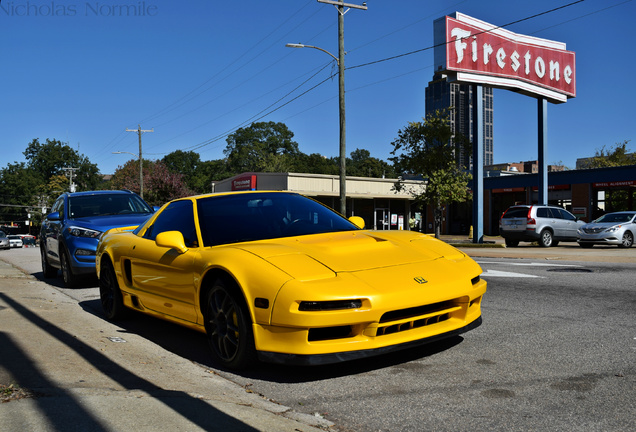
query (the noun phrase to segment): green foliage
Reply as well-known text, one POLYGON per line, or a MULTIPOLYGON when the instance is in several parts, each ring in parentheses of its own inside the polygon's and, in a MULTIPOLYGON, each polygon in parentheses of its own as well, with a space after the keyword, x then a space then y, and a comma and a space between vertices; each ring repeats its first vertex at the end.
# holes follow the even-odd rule
POLYGON ((88 158, 80 154, 69 146, 57 140, 46 139, 44 144, 40 143, 38 139, 34 139, 27 147, 23 153, 27 162, 27 167, 31 168, 39 177, 41 183, 46 183, 54 176, 67 174, 63 168, 77 168, 74 171, 74 182, 77 186, 77 191, 96 189, 101 183, 101 178, 97 165, 90 163, 88 158))
POLYGON ((601 149, 597 149, 595 155, 591 160, 587 168, 599 168, 632 165, 636 164, 636 153, 630 153, 630 150, 626 147, 630 140, 625 140, 624 142, 615 144, 615 146, 608 149, 605 145, 601 149))
POLYGON ((347 176, 366 177, 380 178, 387 177, 395 177, 394 167, 384 161, 370 156, 370 151, 363 149, 357 149, 350 153, 350 159, 347 159, 346 172, 347 176))
POLYGON ((205 169, 206 163, 201 161, 199 153, 191 151, 185 152, 180 149, 165 156, 162 161, 171 173, 182 174, 185 182, 188 188, 197 193, 201 193, 208 192, 210 188, 211 178, 205 169))
POLYGON ((443 111, 438 111, 433 115, 426 116, 423 122, 410 122, 407 127, 398 131, 398 138, 392 142, 393 148, 391 153, 395 156, 391 159, 399 172, 415 176, 421 175, 426 181, 426 186, 422 188, 411 188, 404 179, 400 179, 395 186, 396 190, 402 190, 406 188, 417 202, 432 206, 435 211, 435 232, 438 237, 441 229, 441 217, 442 207, 451 203, 466 201, 471 197, 467 186, 471 175, 459 167, 457 159, 458 150, 470 151, 470 146, 463 137, 454 137, 450 128, 447 113, 443 111))
POLYGON ((284 123, 266 122, 253 123, 248 127, 238 129, 226 139, 227 145, 225 151, 229 171, 234 173, 251 172, 268 172, 275 167, 287 166, 288 162, 280 156, 295 158, 300 154, 297 143, 292 140, 293 134, 284 123))

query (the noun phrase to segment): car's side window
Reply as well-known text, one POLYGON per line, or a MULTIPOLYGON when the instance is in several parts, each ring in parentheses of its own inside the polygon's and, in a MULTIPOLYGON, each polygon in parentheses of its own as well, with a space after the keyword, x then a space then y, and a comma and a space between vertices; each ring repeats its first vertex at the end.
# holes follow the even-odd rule
POLYGON ((546 217, 550 217, 548 214, 548 210, 550 209, 542 207, 537 209, 537 217, 546 218, 546 217))
POLYGON ((181 201, 176 201, 167 206, 155 220, 152 226, 147 229, 143 237, 154 241, 157 235, 162 232, 171 231, 180 231, 184 238, 185 243, 187 247, 198 247, 198 241, 194 221, 193 206, 191 200, 185 200, 181 201))
POLYGON ((561 216, 562 218, 566 220, 575 221, 576 219, 577 218, 567 211, 564 210, 560 210, 561 216))
POLYGON ((560 213, 558 209, 552 208, 546 208, 547 212, 548 210, 549 216, 547 216, 553 218, 558 219, 562 219, 561 213, 560 213))

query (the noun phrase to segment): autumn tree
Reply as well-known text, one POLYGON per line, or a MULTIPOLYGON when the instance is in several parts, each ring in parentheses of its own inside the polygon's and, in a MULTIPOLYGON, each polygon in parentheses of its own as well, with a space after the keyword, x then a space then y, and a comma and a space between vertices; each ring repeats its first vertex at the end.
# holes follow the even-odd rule
POLYGON ((462 152, 470 152, 470 144, 462 137, 453 135, 449 122, 448 114, 444 111, 438 111, 434 114, 430 114, 420 122, 410 122, 408 126, 398 131, 398 137, 392 143, 393 149, 391 153, 396 156, 390 158, 399 172, 412 175, 421 175, 425 182, 425 186, 421 188, 409 187, 402 177, 395 185, 396 190, 406 189, 413 197, 417 203, 433 206, 434 213, 435 236, 439 237, 441 233, 442 211, 444 206, 456 202, 462 202, 468 200, 470 196, 468 185, 471 176, 464 168, 459 166, 457 155, 462 152))
MULTIPOLYGON (((149 204, 158 206, 162 205, 170 200, 195 194, 187 187, 182 174, 170 172, 165 164, 160 161, 152 162, 154 161, 143 160, 143 170, 144 198, 149 204)), ((138 162, 134 160, 130 160, 122 167, 118 168, 115 172, 111 181, 111 187, 114 189, 127 189, 137 193, 140 193, 139 176, 139 167, 138 162)))

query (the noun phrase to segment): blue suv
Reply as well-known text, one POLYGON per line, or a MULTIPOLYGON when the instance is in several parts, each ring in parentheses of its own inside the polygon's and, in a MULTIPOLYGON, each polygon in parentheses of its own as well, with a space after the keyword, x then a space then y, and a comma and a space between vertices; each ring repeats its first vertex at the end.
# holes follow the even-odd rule
POLYGON ((61 194, 52 207, 52 212, 46 216, 41 228, 40 244, 43 274, 45 278, 56 277, 58 269, 61 269, 65 285, 71 287, 77 284, 79 276, 96 275, 95 262, 95 255, 98 242, 103 232, 116 227, 138 226, 148 219, 155 210, 134 192, 126 191, 104 190, 61 194))

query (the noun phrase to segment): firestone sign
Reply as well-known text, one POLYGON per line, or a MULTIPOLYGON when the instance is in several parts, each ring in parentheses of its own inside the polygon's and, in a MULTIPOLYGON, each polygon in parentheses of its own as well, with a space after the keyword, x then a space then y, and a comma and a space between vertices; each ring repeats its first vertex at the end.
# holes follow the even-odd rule
POLYGON ((515 90, 529 95, 542 97, 556 103, 566 102, 567 98, 576 97, 575 52, 567 51, 564 43, 517 34, 460 13, 438 19, 434 22, 435 40, 435 63, 438 70, 446 71, 450 76, 458 81, 477 83, 515 90))

